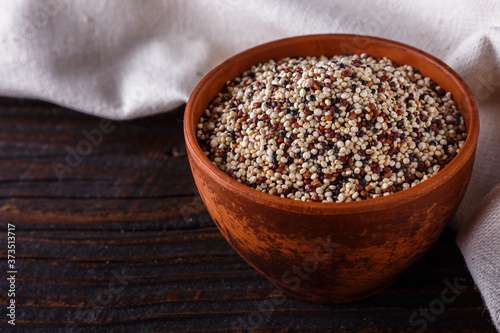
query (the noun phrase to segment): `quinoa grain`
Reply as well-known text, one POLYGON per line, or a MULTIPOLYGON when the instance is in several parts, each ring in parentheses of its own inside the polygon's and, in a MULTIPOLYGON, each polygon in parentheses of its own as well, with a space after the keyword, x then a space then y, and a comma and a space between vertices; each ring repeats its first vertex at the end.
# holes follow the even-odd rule
POLYGON ((410 188, 436 174, 457 155, 466 137, 464 120, 450 94, 430 79, 422 76, 420 72, 407 65, 398 66, 386 58, 374 58, 364 54, 328 57, 288 58, 273 60, 252 67, 228 83, 203 113, 197 126, 197 139, 204 154, 219 168, 237 181, 262 192, 295 200, 321 202, 344 202, 364 200, 383 196, 410 188))

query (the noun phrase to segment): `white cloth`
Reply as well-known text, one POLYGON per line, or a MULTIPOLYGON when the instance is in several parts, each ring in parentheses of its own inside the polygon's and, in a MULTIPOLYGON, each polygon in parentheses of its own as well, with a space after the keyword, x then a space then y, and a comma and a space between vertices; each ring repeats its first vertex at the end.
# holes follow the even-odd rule
POLYGON ((488 194, 474 219, 465 225, 461 230, 457 238, 457 242, 461 249, 473 278, 478 285, 482 293, 484 299, 489 309, 493 320, 496 324, 500 323, 500 269, 499 250, 498 246, 500 231, 500 183, 488 194), (496 244, 496 246, 491 246, 491 244, 496 244))
MULTIPOLYGON (((500 120, 500 2, 495 0, 471 1, 446 1, 424 0, 407 2, 382 0, 335 1, 331 0, 304 1, 236 0, 158 0, 136 1, 114 0, 0 0, 0 94, 4 96, 31 97, 46 100, 90 114, 113 119, 127 119, 168 111, 186 102, 194 86, 209 70, 231 55, 261 43, 290 36, 317 33, 355 33, 383 37, 415 46, 442 59, 464 77, 476 95, 480 106, 481 132, 474 173, 465 199, 452 225, 459 233, 459 245, 496 324, 499 328, 500 297, 498 285, 500 253, 499 205, 486 204, 477 210, 483 199, 500 180, 499 166, 500 120)), ((492 192, 488 202, 500 202, 500 191, 492 192)))

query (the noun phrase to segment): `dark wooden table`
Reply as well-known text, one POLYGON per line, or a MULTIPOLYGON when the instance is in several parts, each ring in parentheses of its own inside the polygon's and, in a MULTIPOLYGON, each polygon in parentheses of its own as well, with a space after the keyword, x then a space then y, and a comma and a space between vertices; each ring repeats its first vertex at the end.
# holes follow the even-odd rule
POLYGON ((287 297, 282 304, 275 305, 281 294, 266 280, 240 258, 219 233, 196 193, 184 148, 182 129, 183 110, 134 121, 103 123, 100 119, 37 101, 0 99, 0 255, 2 259, 0 290, 0 332, 112 332, 233 331, 254 326, 256 332, 330 331, 335 332, 422 332, 425 324, 427 332, 495 332, 489 316, 465 266, 463 259, 454 242, 455 234, 448 230, 429 253, 410 269, 389 289, 368 299, 344 305, 317 305, 287 297), (8 296, 7 237, 8 224, 15 224, 15 297, 8 296), (447 281, 464 286, 450 302, 442 302, 442 293, 447 287, 447 281), (7 304, 15 298, 15 328, 7 323, 7 304))

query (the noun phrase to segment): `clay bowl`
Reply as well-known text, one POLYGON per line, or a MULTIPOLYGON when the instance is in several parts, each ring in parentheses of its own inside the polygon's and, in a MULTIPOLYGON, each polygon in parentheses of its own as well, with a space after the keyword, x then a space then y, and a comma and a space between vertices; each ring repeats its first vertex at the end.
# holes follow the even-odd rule
POLYGON ((473 96, 462 79, 445 64, 432 56, 412 47, 384 39, 351 35, 312 35, 279 40, 255 47, 230 58, 206 75, 194 90, 186 107, 184 122, 185 137, 190 164, 195 181, 205 205, 220 231, 239 255, 285 293, 307 301, 327 303, 339 303, 357 300, 377 293, 391 285, 401 273, 422 256, 438 238, 455 212, 466 190, 472 170, 479 130, 478 112, 473 96), (435 176, 410 189, 383 197, 364 201, 341 203, 317 203, 296 201, 277 197, 257 191, 237 182, 215 167, 203 153, 196 140, 195 128, 201 114, 224 85, 252 65, 274 58, 289 56, 313 56, 363 52, 376 57, 386 56, 397 63, 411 65, 452 93, 465 119, 468 134, 465 144, 457 156, 435 176))

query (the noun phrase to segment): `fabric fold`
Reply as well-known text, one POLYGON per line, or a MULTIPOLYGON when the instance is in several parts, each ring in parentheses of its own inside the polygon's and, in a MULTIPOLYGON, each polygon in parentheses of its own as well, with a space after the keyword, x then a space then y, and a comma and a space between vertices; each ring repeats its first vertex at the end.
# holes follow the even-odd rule
POLYGON ((457 238, 457 243, 463 254, 468 268, 484 299, 485 303, 498 330, 500 330, 500 220, 500 183, 487 195, 482 205, 477 212, 475 218, 459 231, 457 238))

